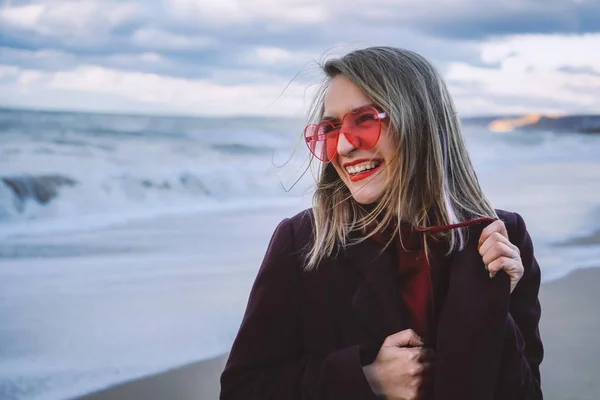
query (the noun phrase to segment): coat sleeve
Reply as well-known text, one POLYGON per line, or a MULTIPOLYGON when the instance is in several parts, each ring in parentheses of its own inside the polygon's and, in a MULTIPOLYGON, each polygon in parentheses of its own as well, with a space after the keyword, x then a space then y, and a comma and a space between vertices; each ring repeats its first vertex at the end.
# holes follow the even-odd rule
POLYGON ((245 314, 231 350, 225 369, 221 376, 221 400, 254 399, 300 400, 317 399, 376 399, 363 373, 361 362, 361 349, 357 346, 341 349, 324 356, 309 354, 304 344, 299 282, 302 271, 296 246, 294 242, 294 230, 291 220, 284 220, 279 224, 272 238, 250 294, 245 314))
POLYGON ((538 296, 541 278, 540 268, 535 258, 532 241, 527 231, 525 223, 519 214, 516 214, 516 225, 513 236, 509 240, 519 248, 524 268, 524 275, 510 296, 510 304, 500 374, 495 398, 503 400, 537 400, 543 398, 541 388, 540 367, 544 352, 539 330, 539 322, 541 314, 541 308, 538 296))

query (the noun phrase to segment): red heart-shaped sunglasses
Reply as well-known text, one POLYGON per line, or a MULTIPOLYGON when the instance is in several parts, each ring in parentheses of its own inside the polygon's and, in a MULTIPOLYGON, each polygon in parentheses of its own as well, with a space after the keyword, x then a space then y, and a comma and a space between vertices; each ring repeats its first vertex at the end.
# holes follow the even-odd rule
POLYGON ((304 131, 304 137, 308 147, 312 154, 321 161, 327 163, 336 158, 339 136, 342 132, 345 137, 352 146, 365 150, 373 148, 377 143, 381 134, 382 120, 386 118, 387 114, 378 110, 373 105, 367 105, 347 113, 343 116, 341 125, 336 125, 330 120, 324 120, 318 124, 311 124, 306 127, 304 131))

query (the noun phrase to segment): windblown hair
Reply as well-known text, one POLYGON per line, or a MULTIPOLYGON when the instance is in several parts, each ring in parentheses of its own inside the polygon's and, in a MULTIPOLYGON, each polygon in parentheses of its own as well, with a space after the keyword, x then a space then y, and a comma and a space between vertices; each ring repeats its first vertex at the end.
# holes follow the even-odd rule
MULTIPOLYGON (((376 107, 388 114, 388 133, 397 152, 397 157, 383 167, 392 169, 384 193, 375 205, 364 206, 356 202, 331 163, 321 165, 313 201, 314 227, 314 242, 306 255, 305 269, 315 269, 323 259, 330 257, 339 249, 367 239, 376 232, 394 224, 406 224, 415 228, 427 228, 432 226, 452 224, 483 217, 497 218, 496 212, 482 191, 468 154, 452 99, 440 73, 423 57, 411 51, 389 47, 373 47, 351 52, 343 57, 328 60, 321 66, 327 78, 313 100, 308 117, 310 121, 319 121, 323 116, 323 100, 329 81, 341 73, 360 88, 376 107), (352 239, 350 234, 354 231, 364 232, 358 239, 352 239)), ((457 228, 435 237, 447 243, 448 254, 455 250, 462 250, 466 241, 466 228, 457 228)), ((425 251, 428 256, 428 241, 433 238, 432 234, 423 233, 425 251)))

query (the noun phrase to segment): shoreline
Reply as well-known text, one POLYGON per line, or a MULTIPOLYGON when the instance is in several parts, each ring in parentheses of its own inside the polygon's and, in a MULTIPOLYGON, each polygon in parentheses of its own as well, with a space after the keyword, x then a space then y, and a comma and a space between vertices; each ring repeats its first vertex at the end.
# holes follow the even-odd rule
POLYGON ((587 246, 600 245, 600 229, 592 232, 587 235, 574 238, 561 242, 557 243, 558 246, 567 246, 565 247, 574 246, 587 246))
POLYGON ((84 400, 110 400, 157 399, 195 399, 199 400, 208 399, 217 399, 220 388, 219 379, 226 362, 227 352, 219 356, 185 365, 155 374, 110 386, 73 399, 84 400))
MULTIPOLYGON (((594 400, 600 397, 600 382, 596 379, 600 372, 600 347, 596 343, 596 335, 600 328, 600 313, 595 312, 594 305, 600 302, 600 268, 589 268, 574 271, 563 278, 542 284, 540 291, 540 300, 542 304, 541 334, 545 349, 545 356, 541 366, 542 385, 545 399, 550 400, 576 399, 581 400, 594 400)), ((180 400, 192 399, 203 400, 217 400, 219 395, 219 378, 225 364, 227 353, 208 360, 200 361, 164 372, 123 383, 76 398, 82 400, 108 400, 143 399, 147 400, 173 398, 180 400)))

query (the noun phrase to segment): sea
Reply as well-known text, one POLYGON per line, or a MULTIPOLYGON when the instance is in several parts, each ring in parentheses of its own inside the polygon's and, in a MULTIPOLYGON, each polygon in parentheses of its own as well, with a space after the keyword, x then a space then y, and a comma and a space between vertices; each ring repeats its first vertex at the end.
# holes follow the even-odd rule
MULTIPOLYGON (((278 222, 310 206, 316 171, 301 137, 303 121, 299 119, 246 117, 181 117, 114 115, 0 109, 0 400, 69 399, 125 381, 153 374, 222 354, 229 349, 241 320, 248 294, 274 228, 278 222)), ((600 267, 600 246, 581 239, 600 231, 600 134, 545 130, 517 130, 502 133, 492 132, 482 120, 464 121, 463 131, 479 180, 495 207, 520 213, 525 220, 545 282, 558 279, 577 269, 600 267)))

